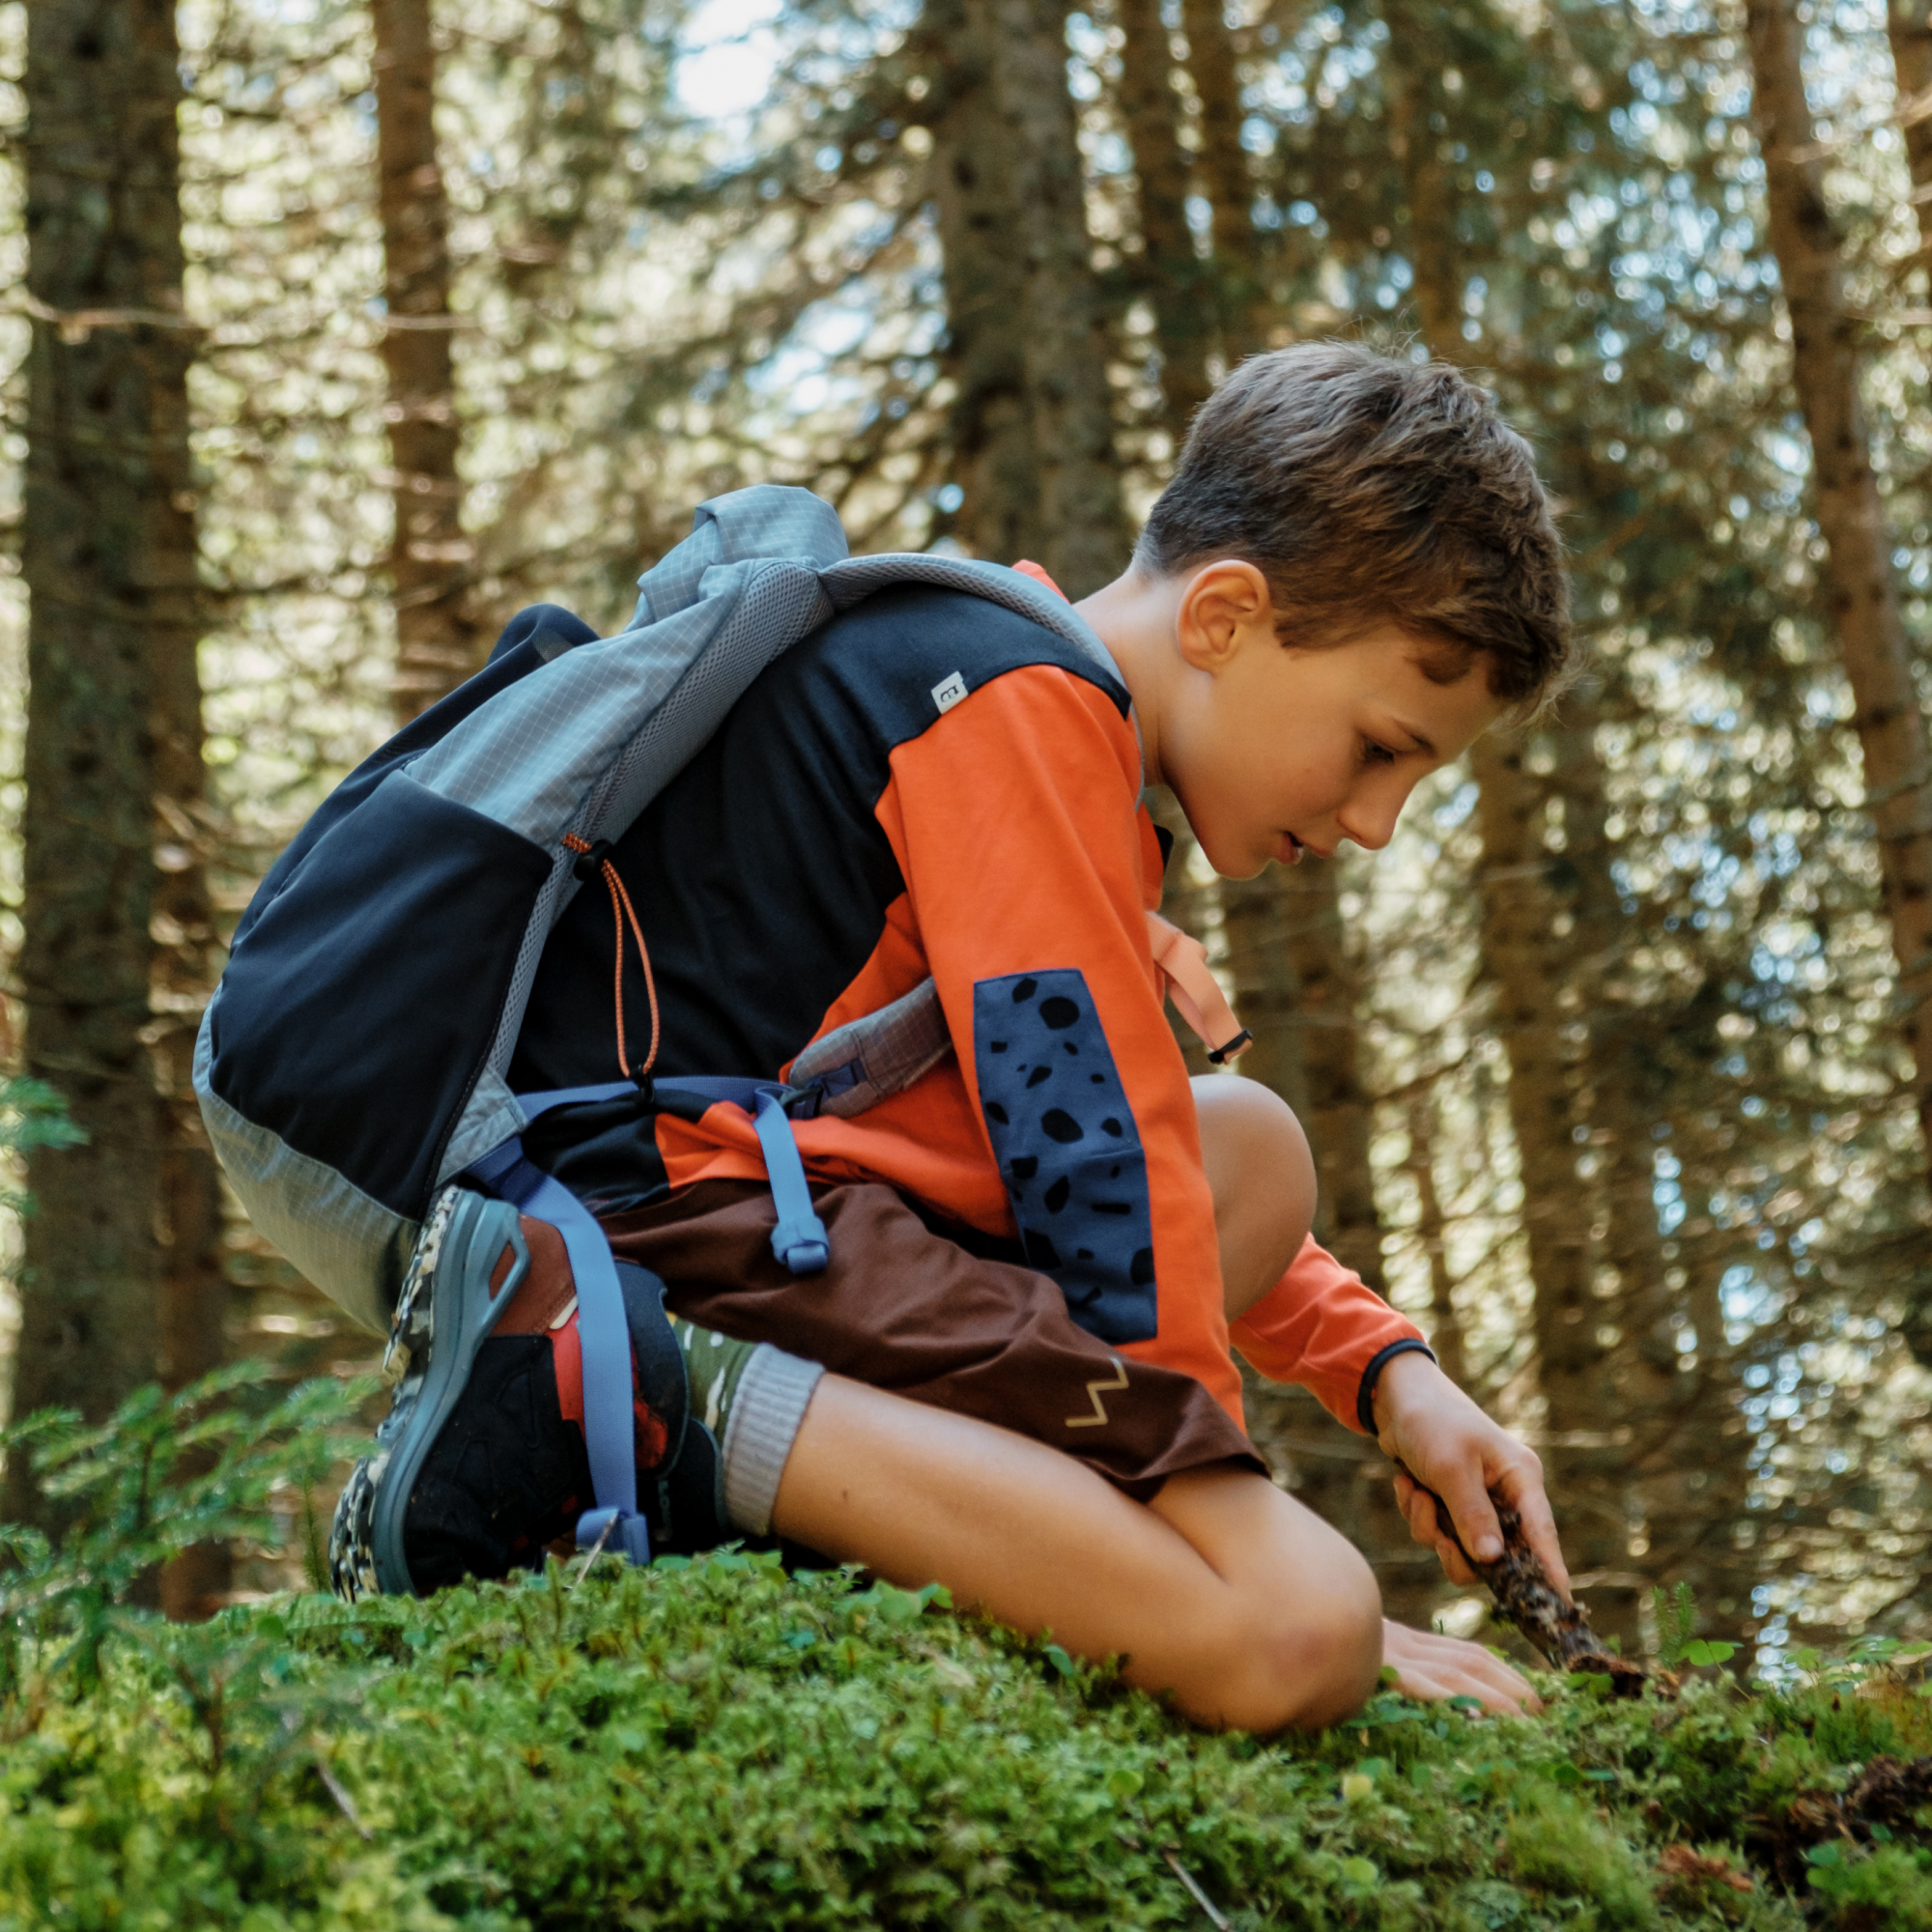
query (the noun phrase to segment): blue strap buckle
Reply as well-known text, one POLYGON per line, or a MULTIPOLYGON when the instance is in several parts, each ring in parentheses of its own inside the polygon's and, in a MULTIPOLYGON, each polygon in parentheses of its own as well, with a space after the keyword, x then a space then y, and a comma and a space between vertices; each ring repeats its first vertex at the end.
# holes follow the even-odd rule
POLYGON ((815 1274, 828 1266, 830 1249, 829 1232, 813 1208, 799 1151, 782 1104, 784 1089, 766 1085, 756 1091, 754 1123, 764 1155, 778 1220, 770 1240, 774 1254, 793 1275, 815 1274))
POLYGON ((576 1548, 590 1553, 604 1548, 639 1566, 647 1566, 650 1561, 650 1543, 646 1521, 640 1515, 615 1507, 600 1507, 583 1512, 579 1518, 575 1532, 576 1548))

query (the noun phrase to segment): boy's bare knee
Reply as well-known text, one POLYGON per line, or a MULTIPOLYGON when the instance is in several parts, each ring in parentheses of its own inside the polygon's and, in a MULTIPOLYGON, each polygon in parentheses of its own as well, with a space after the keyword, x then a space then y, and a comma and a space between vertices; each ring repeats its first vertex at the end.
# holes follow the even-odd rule
POLYGON ((1359 1710, 1376 1689, 1382 1661, 1381 1601, 1373 1572, 1358 1552, 1337 1534, 1311 1577, 1286 1602, 1280 1595, 1245 1605, 1236 1627, 1230 1630, 1218 1669, 1217 1720, 1227 1727, 1267 1735, 1287 1729, 1316 1730, 1339 1723, 1359 1710))
POLYGON ((1338 1601, 1322 1618, 1310 1645, 1320 1662, 1301 1678, 1301 1693, 1286 1726, 1311 1731, 1336 1725, 1356 1714, 1376 1690, 1382 1663, 1382 1606, 1378 1589, 1366 1562, 1361 1562, 1360 1574, 1343 1601, 1338 1601))
POLYGON ((1268 1292, 1299 1250, 1313 1225, 1318 1194, 1315 1162, 1300 1122, 1285 1101, 1256 1081, 1206 1075, 1193 1081, 1205 1167, 1212 1193, 1224 1272, 1228 1318, 1234 1321, 1268 1292))

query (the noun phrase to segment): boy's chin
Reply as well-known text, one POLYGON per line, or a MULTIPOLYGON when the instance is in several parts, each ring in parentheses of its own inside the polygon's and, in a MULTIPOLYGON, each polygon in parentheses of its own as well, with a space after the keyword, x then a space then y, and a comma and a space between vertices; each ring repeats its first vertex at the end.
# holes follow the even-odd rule
POLYGON ((1259 876, 1265 868, 1270 859, 1277 856, 1271 848, 1252 849, 1240 843, 1231 843, 1220 850, 1204 839, 1201 843, 1203 852, 1218 876, 1229 881, 1245 881, 1259 876))

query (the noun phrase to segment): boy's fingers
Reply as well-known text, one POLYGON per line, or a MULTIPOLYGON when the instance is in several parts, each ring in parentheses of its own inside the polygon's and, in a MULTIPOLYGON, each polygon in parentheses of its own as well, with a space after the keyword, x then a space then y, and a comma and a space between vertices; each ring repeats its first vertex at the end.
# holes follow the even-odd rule
POLYGON ((1445 1654, 1430 1661, 1435 1674, 1459 1678, 1458 1690, 1482 1696, 1488 1709, 1509 1708, 1533 1714, 1543 1708, 1533 1687, 1523 1675, 1481 1645, 1437 1634, 1434 1642, 1445 1647, 1445 1654))
POLYGON ((1512 1498, 1521 1520, 1524 1536, 1551 1582, 1567 1600, 1571 1597, 1571 1582, 1561 1551, 1553 1515, 1541 1482, 1525 1484, 1521 1492, 1512 1498))
POLYGON ((1474 1696, 1486 1711, 1495 1715, 1533 1715, 1543 1708, 1531 1685, 1479 1647, 1455 1639, 1417 1633, 1413 1643, 1404 1645, 1394 1657, 1400 1690, 1421 1701, 1438 1701, 1454 1696, 1474 1696))
POLYGON ((1412 1540, 1436 1552, 1450 1580, 1466 1587, 1478 1584, 1480 1579, 1452 1541, 1441 1530, 1435 1495, 1415 1485, 1403 1471, 1397 1470, 1395 1477, 1398 1505, 1408 1523, 1412 1540))
POLYGON ((1454 1483, 1445 1484, 1443 1497, 1465 1550, 1478 1561, 1490 1564, 1500 1559, 1504 1550, 1499 1522, 1478 1471, 1457 1470, 1454 1483))

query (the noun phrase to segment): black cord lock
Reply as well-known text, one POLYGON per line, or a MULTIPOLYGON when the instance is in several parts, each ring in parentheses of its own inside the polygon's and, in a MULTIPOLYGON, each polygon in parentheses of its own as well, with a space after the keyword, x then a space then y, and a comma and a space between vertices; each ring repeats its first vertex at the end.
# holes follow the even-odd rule
POLYGON ((607 839, 598 839, 579 856, 573 867, 573 875, 578 881, 587 883, 597 878, 607 858, 613 849, 612 842, 607 839))

